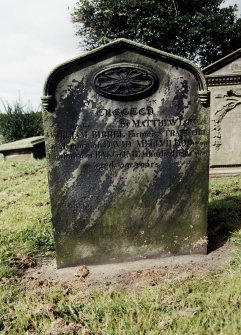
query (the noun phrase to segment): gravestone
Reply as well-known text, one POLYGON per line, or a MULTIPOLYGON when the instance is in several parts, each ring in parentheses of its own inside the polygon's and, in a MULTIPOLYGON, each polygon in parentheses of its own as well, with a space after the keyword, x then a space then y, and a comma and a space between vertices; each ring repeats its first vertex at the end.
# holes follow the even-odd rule
POLYGON ((207 67, 203 71, 206 76, 210 92, 211 92, 210 133, 210 166, 213 167, 230 166, 241 165, 241 81, 241 49, 239 49, 207 67))
POLYGON ((58 268, 83 264, 98 264, 108 262, 116 262, 185 253, 205 253, 207 245, 206 237, 209 159, 209 123, 208 94, 204 77, 197 67, 187 60, 127 40, 121 39, 59 66, 49 76, 44 87, 43 106, 44 125, 49 169, 49 182, 58 268))
POLYGON ((0 153, 2 153, 5 161, 24 161, 32 159, 41 159, 45 157, 45 145, 44 136, 37 136, 33 137, 27 138, 20 140, 3 144, 0 145, 0 153))

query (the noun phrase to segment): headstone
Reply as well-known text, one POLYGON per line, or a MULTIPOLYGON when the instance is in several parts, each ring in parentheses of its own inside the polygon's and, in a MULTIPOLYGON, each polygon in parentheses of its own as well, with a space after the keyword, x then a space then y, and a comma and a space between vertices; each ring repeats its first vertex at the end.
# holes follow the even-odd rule
POLYGON ((40 159, 45 157, 45 145, 44 136, 36 136, 34 137, 26 138, 24 139, 11 142, 3 144, 0 145, 0 153, 2 153, 5 161, 24 161, 32 159, 40 159))
POLYGON ((210 92, 211 92, 210 143, 210 166, 215 167, 241 165, 241 81, 241 49, 238 50, 210 65, 203 70, 206 76, 210 92))
POLYGON ((204 77, 197 67, 186 60, 127 40, 121 39, 72 60, 56 68, 50 75, 45 84, 43 102, 45 135, 49 168, 49 181, 58 268, 82 264, 98 264, 108 262, 116 262, 185 253, 205 253, 207 244, 206 236, 209 157, 209 109, 205 105, 208 101, 208 94, 204 77))

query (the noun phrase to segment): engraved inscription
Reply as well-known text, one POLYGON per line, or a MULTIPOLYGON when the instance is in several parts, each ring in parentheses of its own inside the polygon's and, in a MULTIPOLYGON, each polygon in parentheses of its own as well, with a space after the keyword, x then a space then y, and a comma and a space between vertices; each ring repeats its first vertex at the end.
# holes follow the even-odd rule
POLYGON ((114 100, 137 100, 147 96, 154 92, 158 86, 158 79, 156 75, 149 69, 143 66, 133 64, 119 63, 105 68, 96 73, 93 79, 93 86, 96 92, 103 96, 110 98, 114 100))
POLYGON ((107 122, 109 118, 114 116, 116 121, 116 128, 105 128, 105 130, 94 129, 86 131, 81 127, 78 132, 58 132, 46 133, 46 139, 52 138, 55 139, 55 144, 49 147, 48 157, 56 161, 88 159, 88 164, 93 165, 94 169, 132 169, 159 168, 161 161, 167 157, 176 157, 207 156, 208 153, 205 148, 208 144, 206 138, 208 134, 198 123, 196 118, 190 118, 174 117, 161 119, 155 109, 150 106, 139 108, 134 106, 123 108, 98 108, 92 112, 97 117, 107 122), (126 160, 123 166, 122 159, 126 160), (148 119, 151 115, 154 119, 148 119), (126 116, 130 118, 121 119, 126 116))

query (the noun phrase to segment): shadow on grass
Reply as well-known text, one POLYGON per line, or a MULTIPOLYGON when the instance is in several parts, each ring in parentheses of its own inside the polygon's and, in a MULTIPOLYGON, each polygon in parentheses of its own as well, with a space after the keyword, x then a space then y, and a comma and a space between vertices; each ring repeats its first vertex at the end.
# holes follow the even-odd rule
POLYGON ((227 196, 222 199, 211 199, 209 203, 208 216, 208 253, 215 250, 224 245, 234 232, 241 229, 241 194, 236 196, 227 196))

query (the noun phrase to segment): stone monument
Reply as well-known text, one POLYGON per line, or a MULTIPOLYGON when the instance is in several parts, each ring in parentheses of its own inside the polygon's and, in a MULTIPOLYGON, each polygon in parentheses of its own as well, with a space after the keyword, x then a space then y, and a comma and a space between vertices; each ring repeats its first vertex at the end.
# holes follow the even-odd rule
POLYGON ((234 166, 241 165, 241 49, 239 49, 205 68, 203 71, 206 76, 211 95, 210 140, 210 167, 234 166))
POLYGON ((45 157, 45 145, 44 136, 37 136, 33 137, 27 138, 20 140, 3 144, 0 145, 0 153, 2 153, 5 161, 24 161, 34 159, 41 159, 45 157))
POLYGON ((45 84, 42 101, 46 144, 49 172, 49 182, 58 268, 83 264, 98 264, 108 262, 117 262, 186 253, 206 253, 207 242, 206 238, 209 160, 209 120, 208 93, 204 76, 197 67, 187 60, 124 39, 120 39, 63 64, 56 68, 49 76, 45 84))

